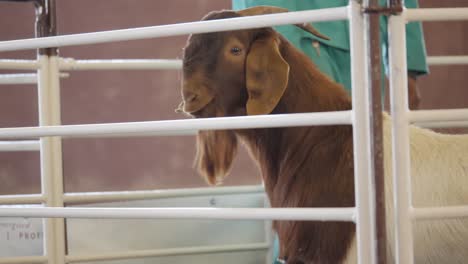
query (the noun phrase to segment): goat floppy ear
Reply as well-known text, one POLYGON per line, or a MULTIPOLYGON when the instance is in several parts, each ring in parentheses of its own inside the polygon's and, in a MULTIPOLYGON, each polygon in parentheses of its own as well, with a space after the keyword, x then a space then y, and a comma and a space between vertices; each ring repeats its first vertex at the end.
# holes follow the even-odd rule
POLYGON ((246 85, 248 93, 247 110, 247 115, 252 115, 267 114, 271 113, 278 103, 283 95, 288 83, 289 69, 289 65, 283 58, 279 50, 278 39, 273 35, 256 40, 252 45, 246 59, 246 85))

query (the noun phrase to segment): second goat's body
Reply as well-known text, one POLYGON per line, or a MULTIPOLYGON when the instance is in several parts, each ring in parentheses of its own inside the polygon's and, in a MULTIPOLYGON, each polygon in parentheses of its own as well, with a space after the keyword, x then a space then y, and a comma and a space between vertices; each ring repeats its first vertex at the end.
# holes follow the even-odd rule
MULTIPOLYGON (((284 142, 285 137, 279 134, 291 132, 296 135, 301 135, 300 130, 311 132, 306 128, 277 129, 277 150, 263 149, 264 146, 272 146, 263 141, 266 131, 258 130, 254 132, 238 132, 244 140, 251 133, 252 138, 246 140, 246 144, 254 158, 258 163, 264 177, 265 185, 273 207, 338 206, 353 206, 354 200, 350 195, 353 191, 352 185, 333 182, 333 176, 328 172, 325 179, 316 171, 306 175, 299 169, 306 166, 300 162, 314 162, 326 168, 340 167, 335 174, 340 176, 343 183, 352 178, 352 148, 348 141, 352 136, 351 131, 342 127, 333 129, 341 130, 346 136, 342 137, 329 134, 330 130, 323 127, 327 132, 322 141, 318 139, 314 148, 313 143, 299 138, 290 142, 284 142), (339 145, 343 153, 330 159, 329 155, 335 153, 334 147, 321 146, 320 143, 339 145), (298 155, 302 157, 302 150, 316 158, 291 161, 298 155), (279 150, 280 163, 268 165, 277 161, 267 155, 279 150), (284 176, 280 173, 290 170, 289 166, 294 166, 298 173, 288 171, 284 176), (289 152, 282 149, 282 144, 288 148, 289 152), (291 155, 291 160, 283 156, 291 155), (331 162, 335 162, 340 165, 332 165, 331 162), (293 145, 301 149, 293 149, 293 145), (287 179, 280 179, 286 175, 287 179), (332 199, 329 195, 337 197, 332 199)), ((444 135, 410 125, 410 144, 412 197, 414 207, 429 207, 463 205, 468 204, 468 135, 444 135)), ((293 259, 290 263, 316 263, 304 261, 311 258, 317 261, 326 260, 336 260, 338 264, 342 258, 344 263, 357 263, 355 232, 349 232, 350 225, 343 223, 299 222, 276 222, 275 228, 283 242, 282 250, 288 259, 293 259), (349 241, 346 234, 352 234, 349 241)), ((426 220, 413 222, 415 264, 432 263, 465 263, 468 258, 468 219, 448 219, 446 220, 426 220)), ((394 263, 395 248, 394 241, 395 224, 394 220, 393 193, 391 120, 388 114, 383 115, 386 198, 387 210, 388 263, 394 263)))
MULTIPOLYGON (((468 205, 468 135, 444 135, 410 125, 411 182, 413 206, 417 208, 424 207, 468 205)), ((416 264, 457 263, 465 263, 468 258, 468 219, 446 219, 442 220, 422 220, 413 222, 414 246, 414 258, 416 264)), ((385 191, 387 210, 387 226, 388 246, 387 251, 388 263, 394 263, 395 248, 394 241, 394 213, 393 192, 391 133, 391 121, 389 116, 384 113, 384 157, 386 193, 385 191)), ((345 263, 357 263, 355 251, 357 246, 354 241, 345 263)))

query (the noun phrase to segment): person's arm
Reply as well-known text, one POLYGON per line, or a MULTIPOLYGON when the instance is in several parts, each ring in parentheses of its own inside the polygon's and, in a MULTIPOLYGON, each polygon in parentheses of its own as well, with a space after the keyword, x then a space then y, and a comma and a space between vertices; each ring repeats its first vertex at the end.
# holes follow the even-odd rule
POLYGON ((408 71, 408 101, 409 107, 412 111, 413 110, 419 109, 419 106, 421 101, 421 97, 419 89, 417 83, 417 78, 418 74, 414 72, 410 71, 408 71))
MULTIPOLYGON (((429 72, 426 59, 426 49, 424 39, 423 31, 421 22, 412 22, 407 24, 406 28, 407 50, 408 79, 409 109, 419 109, 419 105, 421 101, 421 95, 419 89, 417 85, 417 80, 418 76, 428 74, 429 72)), ((418 0, 405 0, 405 8, 419 8, 418 0)))

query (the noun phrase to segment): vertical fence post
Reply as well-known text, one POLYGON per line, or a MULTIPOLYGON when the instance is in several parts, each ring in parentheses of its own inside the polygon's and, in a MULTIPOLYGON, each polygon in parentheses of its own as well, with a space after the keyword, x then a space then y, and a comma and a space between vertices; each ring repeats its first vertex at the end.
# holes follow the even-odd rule
MULTIPOLYGON (((39 126, 57 125, 61 125, 60 108, 60 91, 59 82, 58 51, 56 48, 47 48, 38 50, 38 60, 40 64, 38 71, 38 88, 39 126)), ((61 137, 45 137, 40 139, 40 156, 42 193, 45 198, 45 205, 52 207, 63 207, 63 179, 62 156, 61 137)), ((50 264, 61 264, 65 263, 66 244, 65 237, 65 220, 58 218, 56 219, 44 219, 44 252, 50 264)), ((56 35, 55 10, 55 0, 35 0, 36 14, 36 37, 43 37, 56 35)))
POLYGON ((371 179, 373 179, 374 191, 372 199, 375 199, 376 244, 377 263, 382 264, 387 263, 386 205, 385 190, 384 160, 383 141, 383 133, 382 112, 383 108, 382 91, 382 62, 380 20, 382 11, 374 12, 370 10, 383 10, 379 0, 364 0, 365 19, 364 23, 367 29, 366 34, 368 47, 367 52, 368 70, 369 86, 368 90, 369 94, 367 99, 368 103, 367 107, 369 112, 368 119, 369 119, 370 139, 370 157, 372 160, 370 167, 371 179))
MULTIPOLYGON (((273 259, 274 253, 275 238, 273 229, 272 228, 272 220, 264 220, 265 241, 268 243, 269 247, 266 254, 267 254, 265 259, 266 263, 267 264, 275 263, 274 262, 275 260, 273 259)), ((264 207, 269 208, 271 207, 268 197, 264 193, 264 207)))
POLYGON ((370 122, 369 85, 369 67, 367 56, 368 44, 366 31, 366 25, 362 11, 361 5, 356 0, 350 1, 349 9, 351 62, 353 116, 353 135, 354 157, 355 191, 355 198, 357 214, 356 225, 357 256, 359 263, 377 263, 375 203, 375 190, 372 170, 373 166, 373 160, 371 154, 370 122))
POLYGON ((413 254, 413 240, 412 225, 410 217, 411 201, 410 159, 409 138, 409 115, 407 85, 406 41, 405 28, 405 18, 403 11, 402 15, 389 16, 389 51, 390 73, 390 97, 392 120, 392 128, 393 168, 395 220, 395 237, 396 242, 395 251, 396 263, 403 264, 408 264, 413 263, 414 259, 413 254))

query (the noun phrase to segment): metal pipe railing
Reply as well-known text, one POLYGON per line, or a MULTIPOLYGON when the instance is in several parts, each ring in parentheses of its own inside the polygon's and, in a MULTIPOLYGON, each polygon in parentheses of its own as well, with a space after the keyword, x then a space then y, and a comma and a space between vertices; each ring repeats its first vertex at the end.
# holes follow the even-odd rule
MULTIPOLYGON (((368 65, 367 69, 369 82, 367 103, 366 106, 368 110, 366 114, 369 120, 369 135, 370 139, 369 150, 369 158, 373 160, 369 164, 371 194, 370 198, 374 203, 372 204, 375 224, 375 239, 376 263, 383 264, 387 264, 387 248, 386 209, 385 188, 386 184, 384 171, 383 128, 383 115, 377 113, 383 112, 382 93, 382 85, 381 28, 381 13, 368 12, 365 10, 377 10, 381 9, 380 0, 364 0, 363 4, 365 16, 365 25, 368 29, 366 32, 368 37, 366 42, 369 47, 365 49, 367 53, 366 57, 368 65)), ((401 2, 397 3, 390 1, 387 6, 392 10, 398 10, 402 9, 401 2)))
POLYGON ((22 141, 0 141, 0 152, 15 151, 38 151, 40 147, 39 141, 37 140, 26 140, 22 141))
POLYGON ((184 197, 204 196, 209 195, 218 195, 241 194, 264 194, 264 187, 260 185, 256 185, 252 186, 219 187, 197 188, 176 189, 162 190, 134 191, 106 192, 97 192, 75 193, 65 193, 63 199, 66 204, 91 203, 138 200, 159 199, 165 198, 184 197))
POLYGON ((44 202, 45 200, 44 196, 41 194, 24 194, 20 195, 0 195, 0 205, 13 205, 32 204, 39 204, 44 202))
POLYGON ((173 256, 184 255, 210 254, 245 251, 252 251, 267 250, 269 246, 267 243, 247 243, 249 244, 235 245, 207 246, 172 248, 163 249, 141 250, 123 251, 100 254, 72 255, 65 256, 66 263, 74 263, 96 261, 116 260, 131 259, 153 257, 173 256))
MULTIPOLYGON (((37 84, 38 82, 38 78, 37 74, 33 73, 24 73, 20 74, 0 74, 0 85, 8 85, 27 84, 37 84)), ((69 73, 62 73, 58 75, 61 78, 65 78, 69 77, 69 73)))
POLYGON ((411 215, 414 220, 435 220, 459 218, 468 218, 468 205, 464 206, 455 206, 433 207, 429 207, 413 208, 411 211, 411 215))
POLYGON ((0 59, 0 69, 5 70, 35 70, 39 69, 40 65, 37 60, 26 60, 0 59))
POLYGON ((468 127, 468 121, 444 121, 440 122, 434 121, 432 122, 414 122, 416 125, 421 127, 428 128, 459 128, 464 128, 468 127))
POLYGON ((48 263, 48 258, 45 256, 23 256, 21 257, 1 257, 0 260, 0 264, 33 264, 44 263, 48 263))
POLYGON ((468 20, 468 8, 464 7, 458 7, 456 8, 424 8, 410 9, 406 9, 404 16, 407 21, 445 21, 464 20, 468 20))
POLYGON ((272 26, 291 24, 298 24, 307 22, 330 21, 343 20, 347 19, 347 7, 337 7, 317 10, 301 11, 290 13, 274 14, 236 18, 227 19, 223 19, 222 24, 215 20, 146 27, 106 31, 39 38, 4 41, 0 42, 0 51, 7 51, 70 46, 103 43, 132 40, 185 35, 193 33, 201 33, 216 32, 272 26))
POLYGON ((376 243, 377 235, 375 201, 375 187, 372 183, 374 182, 373 164, 374 160, 371 154, 371 141, 370 106, 369 75, 370 71, 369 62, 366 58, 369 45, 369 34, 365 32, 366 24, 364 16, 361 12, 361 5, 354 1, 350 1, 349 10, 350 22, 349 20, 350 42, 352 99, 353 137, 354 177, 354 190, 357 220, 356 224, 357 258, 359 263, 377 263, 377 252, 376 243))
MULTIPOLYGON (((78 263, 82 262, 114 260, 134 259, 141 258, 186 255, 212 254, 234 252, 267 250, 269 248, 269 244, 265 243, 250 243, 241 245, 235 244, 231 245, 211 246, 186 247, 143 250, 136 250, 112 252, 101 254, 89 254, 65 255, 65 263, 78 263)), ((21 264, 46 263, 48 259, 44 256, 32 256, 28 257, 14 257, 0 258, 0 264, 21 264)))
POLYGON ((29 84, 37 84, 37 74, 31 73, 27 73, 29 74, 0 74, 0 85, 4 85, 29 84))
POLYGON ((69 137, 124 136, 136 136, 149 135, 153 136, 184 135, 193 135, 199 130, 235 129, 296 126, 351 124, 351 111, 338 111, 334 112, 309 113, 248 116, 192 119, 179 120, 137 122, 99 124, 73 125, 31 127, 9 128, 0 128, 0 139, 8 139, 31 138, 53 136, 69 137))
MULTIPOLYGON (((62 70, 72 71, 79 70, 142 70, 149 69, 153 70, 168 69, 180 69, 182 66, 182 61, 175 59, 111 59, 89 60, 69 58, 60 58, 59 68, 62 70)), ((0 69, 9 70, 37 70, 39 66, 38 62, 35 60, 20 60, 0 59, 0 69)), ((463 65, 468 64, 468 56, 462 55, 455 56, 427 56, 427 63, 432 66, 439 65, 463 65)))
POLYGON ((173 60, 163 59, 123 59, 101 60, 77 60, 69 58, 65 58, 60 60, 59 66, 61 70, 74 70, 72 71, 81 70, 151 70, 174 69, 182 69, 182 61, 174 59, 173 60))
POLYGON ((20 217, 43 218, 75 218, 90 219, 94 218, 111 219, 202 219, 237 220, 282 220, 337 221, 355 221, 355 208, 251 208, 184 208, 180 207, 174 208, 104 208, 66 207, 23 207, 21 208, 11 207, 0 208, 0 217, 20 217))
MULTIPOLYGON (((69 205, 73 204, 88 203, 113 202, 122 201, 158 199, 180 197, 191 197, 213 195, 246 194, 259 194, 264 195, 264 187, 261 185, 252 185, 250 186, 215 187, 193 188, 188 188, 161 190, 131 191, 99 192, 86 192, 64 193, 63 197, 64 203, 69 205)), ((22 195, 0 195, 0 205, 27 204, 36 204, 45 202, 43 194, 24 194, 22 195)))
POLYGON ((468 56, 462 55, 458 55, 456 56, 428 56, 427 59, 427 63, 432 66, 439 65, 468 65, 468 56))
POLYGON ((420 123, 425 122, 435 122, 435 121, 439 122, 456 121, 456 122, 461 121, 467 121, 468 117, 468 109, 447 109, 443 110, 414 110, 407 113, 409 122, 416 122, 420 123))
MULTIPOLYGON (((42 194, 45 199, 44 203, 46 206, 63 207, 63 167, 62 146, 60 137, 42 137, 40 140, 40 157, 41 179, 41 188, 42 194)), ((39 126, 56 125, 61 125, 59 72, 58 67, 58 57, 38 54, 38 59, 41 64, 38 74, 38 90, 39 126)), ((44 253, 48 258, 49 263, 56 264, 63 263, 66 250, 66 232, 64 219, 44 219, 44 253)))
POLYGON ((411 201, 412 199, 410 171, 409 126, 409 112, 407 86, 406 40, 405 29, 405 20, 403 15, 398 16, 390 16, 388 24, 389 30, 390 98, 390 105, 392 117, 392 149, 393 189, 395 236, 395 262, 400 264, 407 263, 409 264, 414 262, 413 241, 412 224, 410 216, 411 201))

